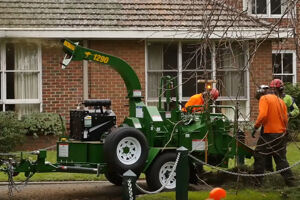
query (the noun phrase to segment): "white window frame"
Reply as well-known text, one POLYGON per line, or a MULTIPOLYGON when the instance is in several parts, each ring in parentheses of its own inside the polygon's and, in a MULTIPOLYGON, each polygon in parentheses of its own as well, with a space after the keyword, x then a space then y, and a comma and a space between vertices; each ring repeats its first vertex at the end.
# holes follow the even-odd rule
MULTIPOLYGON (((292 60, 293 68, 292 66, 293 73, 283 73, 283 70, 280 74, 278 73, 273 73, 272 76, 277 76, 292 75, 293 77, 293 84, 297 83, 297 67, 296 54, 296 50, 272 50, 272 55, 275 54, 281 54, 288 53, 293 55, 293 62, 292 60)), ((281 62, 283 61, 281 58, 281 62)), ((272 69, 273 71, 273 67, 272 65, 272 69)))
MULTIPOLYGON (((290 16, 288 12, 287 14, 283 16, 283 14, 271 14, 271 3, 269 3, 273 0, 266 0, 267 2, 266 7, 267 5, 267 11, 266 9, 267 13, 265 14, 253 14, 252 12, 252 8, 251 1, 253 0, 243 0, 243 9, 245 12, 246 10, 249 15, 254 16, 261 18, 290 18, 290 16)), ((296 9, 295 7, 293 12, 296 13, 296 9)))
MULTIPOLYGON (((245 97, 242 97, 237 100, 240 101, 244 101, 245 103, 245 112, 247 116, 244 118, 239 118, 239 121, 249 121, 250 117, 250 88, 249 79, 250 81, 249 74, 249 64, 248 60, 249 54, 249 45, 250 44, 246 43, 245 60, 245 64, 247 71, 246 69, 245 76, 246 80, 245 81, 246 91, 245 97)), ((182 73, 183 69, 182 62, 182 42, 178 40, 178 59, 177 63, 178 67, 178 91, 179 101, 189 101, 187 100, 191 97, 182 97, 182 73)), ((158 98, 156 99, 152 98, 148 99, 148 58, 148 48, 147 44, 153 42, 163 42, 161 41, 145 41, 145 94, 145 102, 147 106, 149 102, 150 103, 154 103, 158 102, 158 98)), ((212 60, 212 78, 216 80, 216 51, 215 46, 213 43, 212 60)), ((230 97, 220 97, 216 100, 219 101, 231 101, 230 97)), ((216 83, 213 83, 214 87, 216 86, 216 83)), ((161 100, 164 101, 164 99, 161 100)))
POLYGON ((1 71, 0 69, 1 77, 1 93, 0 104, 2 104, 2 109, 4 113, 6 111, 5 106, 6 105, 19 104, 39 104, 40 106, 40 112, 42 112, 42 56, 41 43, 36 41, 32 41, 37 44, 38 52, 38 58, 37 62, 38 68, 37 70, 6 70, 6 43, 9 43, 5 41, 0 41, 0 47, 1 71), (6 95, 7 85, 7 73, 9 72, 36 72, 38 75, 38 98, 36 99, 7 99, 7 93, 6 95))

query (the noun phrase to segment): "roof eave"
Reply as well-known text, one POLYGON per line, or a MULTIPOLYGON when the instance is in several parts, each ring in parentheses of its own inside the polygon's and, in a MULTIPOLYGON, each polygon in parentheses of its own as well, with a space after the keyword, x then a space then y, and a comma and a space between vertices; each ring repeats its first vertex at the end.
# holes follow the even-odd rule
POLYGON ((266 38, 273 39, 290 38, 294 35, 292 29, 282 29, 271 32, 267 29, 263 28, 248 28, 238 29, 234 28, 223 31, 226 29, 216 29, 210 32, 197 29, 163 29, 159 28, 155 29, 114 29, 92 28, 0 28, 0 38, 68 38, 111 39, 201 39, 205 38, 216 39, 224 38, 241 39, 261 39, 266 38))

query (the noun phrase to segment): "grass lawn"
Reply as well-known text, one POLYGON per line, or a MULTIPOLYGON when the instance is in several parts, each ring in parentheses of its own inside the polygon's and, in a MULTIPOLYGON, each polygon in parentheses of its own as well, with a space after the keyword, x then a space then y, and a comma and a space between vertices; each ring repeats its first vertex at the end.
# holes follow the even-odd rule
MULTIPOLYGON (((295 175, 297 181, 295 187, 286 187, 280 174, 265 177, 264 181, 264 185, 260 188, 256 188, 250 185, 249 184, 249 178, 240 178, 237 188, 237 177, 229 175, 219 174, 218 176, 212 177, 210 181, 213 180, 213 187, 221 187, 227 190, 227 195, 226 200, 296 200, 300 199, 300 180, 298 180, 300 176, 300 164, 292 168, 292 170, 295 175), (214 181, 213 178, 217 178, 214 181)), ((159 194, 149 195, 142 195, 136 198, 138 200, 175 200, 175 192, 164 192, 159 194)), ((287 157, 290 164, 291 165, 299 161, 300 159, 300 151, 296 145, 300 145, 300 143, 292 143, 288 145, 287 153, 287 157)), ((209 195, 210 188, 206 187, 208 191, 190 191, 188 195, 190 200, 205 200, 209 195)), ((254 161, 253 157, 252 159, 247 159, 245 162, 247 166, 251 166, 254 161)), ((205 171, 209 171, 213 174, 216 174, 215 171, 205 167, 205 171)), ((234 162, 232 159, 229 163, 230 167, 234 167, 234 162)), ((274 167, 276 166, 274 163, 274 167)))
MULTIPOLYGON (((226 200, 280 200, 282 199, 278 193, 266 192, 262 192, 254 190, 252 190, 246 189, 248 190, 243 190, 235 194, 235 191, 231 190, 227 191, 227 193, 226 200)), ((137 197, 137 200, 174 200, 176 199, 175 194, 174 192, 163 192, 165 193, 161 193, 153 195, 144 195, 137 197)), ((208 198, 209 196, 209 191, 199 191, 195 192, 189 192, 188 199, 191 200, 204 200, 208 198)))

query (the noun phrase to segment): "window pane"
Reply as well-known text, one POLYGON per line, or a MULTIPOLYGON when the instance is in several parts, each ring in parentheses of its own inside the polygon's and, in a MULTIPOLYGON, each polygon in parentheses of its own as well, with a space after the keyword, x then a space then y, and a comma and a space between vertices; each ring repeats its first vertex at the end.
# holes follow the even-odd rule
POLYGON ((199 45, 189 44, 184 44, 182 47, 182 52, 183 70, 193 70, 195 69, 200 70, 211 69, 212 65, 211 64, 211 53, 209 49, 203 50, 203 47, 199 45))
POLYGON ((196 80, 197 73, 195 72, 183 72, 182 75, 182 93, 183 97, 189 97, 197 93, 196 87, 197 83, 197 78, 196 80))
POLYGON ((289 53, 284 53, 283 56, 283 73, 293 73, 293 54, 289 53))
POLYGON ((286 11, 288 8, 287 7, 289 3, 289 1, 287 0, 281 0, 281 14, 287 13, 286 12, 286 11))
POLYGON ((273 71, 273 73, 282 73, 281 66, 281 54, 272 54, 273 71))
POLYGON ((175 44, 164 44, 163 49, 164 47, 163 51, 164 69, 169 70, 177 70, 178 68, 177 64, 178 56, 178 47, 177 43, 175 44))
POLYGON ((205 92, 205 83, 198 83, 198 80, 211 80, 212 78, 212 73, 210 72, 205 75, 204 72, 193 72, 187 71, 182 73, 182 84, 183 82, 182 89, 182 93, 183 97, 189 97, 195 94, 202 93, 204 90, 205 92))
POLYGON ((14 84, 14 73, 6 73, 6 80, 7 88, 6 87, 7 94, 7 99, 14 99, 14 87, 15 89, 14 84))
POLYGON ((148 69, 151 70, 161 70, 163 69, 162 64, 162 58, 163 52, 162 54, 163 46, 160 44, 158 44, 152 43, 148 45, 148 69))
POLYGON ((283 79, 281 75, 275 75, 274 74, 273 79, 278 79, 282 80, 283 79))
POLYGON ((14 60, 15 54, 14 45, 11 43, 7 43, 6 46, 6 69, 9 70, 14 70, 15 68, 15 62, 14 64, 15 58, 14 60))
POLYGON ((37 60, 38 52, 38 48, 36 44, 24 43, 7 43, 6 46, 6 69, 9 70, 38 70, 37 60))
POLYGON ((222 47, 217 49, 216 63, 218 69, 230 69, 232 70, 243 69, 245 64, 244 62, 244 58, 245 54, 243 48, 237 45, 231 45, 231 47, 222 47))
POLYGON ((256 13, 253 14, 267 14, 267 5, 266 0, 256 0, 256 5, 255 3, 256 9, 256 13))
POLYGON ((271 3, 271 14, 281 14, 281 0, 272 0, 270 1, 271 3))
POLYGON ((286 83, 293 83, 293 75, 283 75, 282 78, 283 82, 286 83))
POLYGON ((24 73, 18 72, 12 73, 14 72, 11 72, 7 73, 7 99, 38 99, 38 74, 36 73, 28 73, 30 72, 24 73))
POLYGON ((27 114, 35 112, 40 112, 40 105, 38 104, 6 104, 5 106, 5 110, 8 111, 13 111, 17 112, 20 117, 25 114, 27 114))
MULTIPOLYGON (((177 80, 178 78, 178 73, 176 72, 165 72, 164 71, 163 76, 169 76, 177 80)), ((172 88, 171 94, 170 92, 171 97, 176 97, 176 91, 178 91, 178 87, 177 87, 173 89, 172 88)))
POLYGON ((160 84, 160 80, 162 76, 162 73, 156 73, 152 72, 150 73, 149 71, 148 76, 148 98, 153 98, 158 97, 158 92, 160 84))
POLYGON ((272 77, 274 78, 272 79, 279 79, 283 81, 285 83, 293 83, 293 79, 294 75, 276 75, 272 77))
MULTIPOLYGON (((241 121, 247 120, 248 114, 247 112, 246 114, 246 101, 240 101, 236 102, 235 100, 231 101, 217 101, 218 106, 219 105, 228 106, 236 106, 236 103, 239 103, 239 116, 238 116, 241 121)), ((219 111, 229 118, 229 120, 234 120, 234 113, 233 109, 229 108, 223 108, 219 109, 215 109, 219 111)))
POLYGON ((251 2, 251 6, 252 10, 251 9, 252 13, 252 14, 256 14, 256 0, 252 0, 251 2))
POLYGON ((197 61, 196 47, 193 45, 189 45, 186 44, 182 45, 182 56, 183 70, 195 70, 197 68, 197 64, 196 59, 197 61))
POLYGON ((220 96, 224 96, 235 97, 245 96, 245 85, 244 74, 243 72, 233 71, 217 71, 217 80, 218 80, 217 84, 217 88, 218 88, 220 92, 220 96))
POLYGON ((15 111, 15 105, 7 104, 5 106, 5 110, 8 111, 15 111))

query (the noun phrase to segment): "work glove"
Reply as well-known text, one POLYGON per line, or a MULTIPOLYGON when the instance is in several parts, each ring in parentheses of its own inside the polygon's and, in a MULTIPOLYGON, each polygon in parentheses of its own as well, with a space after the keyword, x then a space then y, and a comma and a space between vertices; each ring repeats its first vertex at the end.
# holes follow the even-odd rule
POLYGON ((254 127, 252 131, 252 135, 251 133, 253 139, 254 137, 255 139, 255 134, 257 130, 258 129, 254 127))

